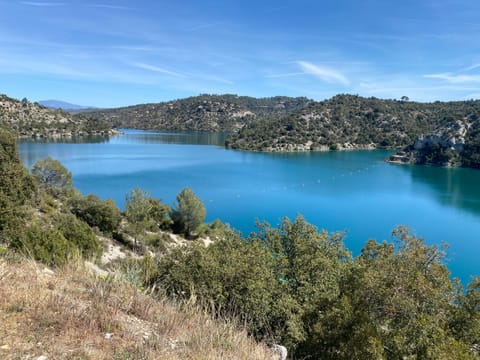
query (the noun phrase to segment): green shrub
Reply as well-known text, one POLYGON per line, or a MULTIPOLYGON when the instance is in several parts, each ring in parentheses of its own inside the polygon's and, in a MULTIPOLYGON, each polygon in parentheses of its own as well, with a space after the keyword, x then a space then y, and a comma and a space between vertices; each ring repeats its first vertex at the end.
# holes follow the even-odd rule
POLYGON ((121 215, 119 210, 112 199, 100 200, 98 196, 94 195, 86 195, 88 196, 76 198, 71 201, 71 209, 72 213, 92 227, 96 227, 101 231, 107 233, 111 233, 117 229, 121 219, 121 215))
POLYGON ((75 246, 65 238, 61 232, 56 229, 49 228, 48 225, 42 225, 37 223, 27 228, 23 234, 11 242, 10 246, 15 249, 31 257, 48 265, 60 265, 65 263, 70 255, 75 250, 75 246))
POLYGON ((67 214, 59 216, 57 230, 62 234, 64 238, 76 248, 79 249, 82 255, 87 258, 94 256, 101 256, 102 252, 101 246, 92 229, 88 225, 88 224, 78 219, 73 214, 67 214))

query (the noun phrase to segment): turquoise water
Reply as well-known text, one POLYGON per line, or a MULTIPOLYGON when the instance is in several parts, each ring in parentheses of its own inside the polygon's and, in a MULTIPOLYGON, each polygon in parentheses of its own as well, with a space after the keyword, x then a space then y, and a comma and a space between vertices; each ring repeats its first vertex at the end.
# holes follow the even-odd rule
POLYGON ((172 204, 177 193, 184 187, 191 187, 204 201, 207 208, 207 220, 218 218, 246 234, 255 229, 255 219, 266 220, 275 226, 283 216, 294 217, 300 213, 310 222, 329 231, 347 231, 346 244, 356 255, 369 238, 390 240, 393 228, 400 224, 409 225, 418 236, 425 237, 428 243, 449 242, 448 263, 453 275, 468 283, 471 275, 480 274, 480 266, 477 260, 480 248, 480 171, 476 170, 391 165, 384 162, 389 153, 385 151, 365 151, 275 154, 254 153, 225 150, 222 145, 226 134, 194 133, 161 133, 138 131, 126 131, 125 135, 117 136, 107 140, 88 143, 33 142, 25 141, 20 144, 21 157, 27 167, 49 155, 59 160, 72 172, 75 185, 85 194, 94 192, 104 198, 113 198, 122 208, 127 191, 138 186, 147 190, 155 197, 163 198, 165 203, 172 204))

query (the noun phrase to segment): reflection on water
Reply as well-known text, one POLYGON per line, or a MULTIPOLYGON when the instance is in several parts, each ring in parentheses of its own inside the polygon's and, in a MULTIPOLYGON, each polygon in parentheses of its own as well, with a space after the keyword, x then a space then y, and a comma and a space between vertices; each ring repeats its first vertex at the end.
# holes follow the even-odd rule
POLYGON ((414 184, 419 188, 417 191, 427 192, 441 204, 446 206, 450 206, 467 211, 476 215, 480 215, 480 170, 457 168, 445 168, 409 165, 404 166, 400 166, 412 179, 414 184))
POLYGON ((127 129, 120 129, 124 134, 115 138, 111 142, 132 143, 157 144, 184 144, 205 145, 224 146, 226 138, 230 134, 227 132, 208 132, 186 131, 168 132, 170 131, 147 131, 127 129))
POLYGON ((23 143, 29 143, 27 142, 36 143, 43 143, 66 144, 72 144, 103 143, 108 143, 111 137, 107 135, 85 135, 83 136, 62 137, 54 138, 22 138, 21 141, 23 143))

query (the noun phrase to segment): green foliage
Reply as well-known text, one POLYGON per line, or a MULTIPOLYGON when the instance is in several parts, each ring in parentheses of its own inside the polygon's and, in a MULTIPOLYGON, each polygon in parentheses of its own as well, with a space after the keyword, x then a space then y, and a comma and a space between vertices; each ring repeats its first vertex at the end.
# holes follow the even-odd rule
POLYGON ((450 327, 451 331, 455 338, 466 344, 470 347, 476 347, 480 342, 480 278, 476 276, 468 286, 466 293, 460 292, 458 299, 459 306, 454 309, 454 314, 452 317, 450 327))
POLYGON ((159 263, 155 280, 160 283, 169 295, 189 299, 198 298, 200 304, 214 306, 218 315, 236 315, 248 324, 250 331, 260 338, 267 336, 269 327, 268 322, 269 318, 276 307, 277 296, 273 295, 277 292, 278 281, 272 271, 272 256, 257 242, 247 243, 236 237, 218 241, 206 248, 201 244, 193 244, 187 248, 174 250, 159 263))
POLYGON ((102 255, 102 248, 92 229, 88 225, 88 224, 80 220, 71 214, 63 214, 59 216, 57 228, 64 238, 77 249, 78 249, 85 258, 98 257, 102 255))
POLYGON ((461 154, 461 161, 463 166, 468 167, 479 169, 480 167, 480 116, 476 116, 472 119, 473 123, 468 132, 463 152, 461 154))
POLYGON ((117 229, 121 219, 120 211, 117 207, 112 199, 100 200, 98 196, 94 195, 88 195, 84 197, 76 197, 71 200, 71 209, 72 213, 92 227, 96 227, 101 231, 107 233, 111 233, 117 229))
POLYGON ((23 221, 24 212, 22 207, 32 201, 36 188, 33 180, 23 166, 19 160, 16 140, 12 134, 7 131, 0 128, 0 231, 1 237, 5 240, 14 234, 23 221))
POLYGON ((171 210, 169 206, 161 203, 161 199, 148 198, 150 205, 150 209, 149 216, 153 223, 156 229, 166 230, 170 229, 171 225, 172 225, 172 221, 169 215, 171 210))
POLYGON ((449 272, 443 263, 444 250, 435 246, 430 246, 403 227, 394 229, 394 243, 369 241, 358 258, 353 259, 343 245, 343 235, 320 232, 299 216, 294 222, 286 218, 278 228, 272 228, 267 224, 259 224, 259 231, 250 235, 249 239, 242 239, 233 233, 207 247, 195 243, 185 248, 177 248, 159 261, 150 283, 158 283, 170 296, 213 306, 217 314, 237 317, 245 322, 250 332, 259 339, 271 337, 287 346, 295 358, 352 359, 475 359, 474 351, 480 339, 480 281, 475 278, 465 294, 449 279, 449 272))
POLYGON ((58 197, 64 195, 72 195, 73 189, 72 174, 58 161, 49 157, 40 161, 39 161, 33 165, 31 172, 39 187, 52 195, 58 197))
POLYGON ((311 319, 317 319, 319 311, 325 311, 333 300, 337 298, 339 291, 339 282, 343 273, 350 265, 350 256, 343 246, 341 236, 317 232, 316 228, 299 217, 293 222, 286 218, 279 229, 274 229, 262 223, 260 232, 251 236, 248 242, 231 232, 223 239, 219 239, 207 248, 199 244, 172 252, 159 262, 156 279, 169 294, 186 298, 195 297, 199 298, 201 303, 214 304, 217 310, 225 314, 238 317, 247 322, 251 332, 260 338, 273 336, 292 348, 309 336, 311 319))
POLYGON ((148 192, 139 188, 137 188, 126 194, 126 208, 125 213, 128 223, 130 231, 134 237, 136 247, 137 243, 138 237, 142 235, 148 228, 152 226, 153 221, 152 217, 153 205, 148 192))
MULTIPOLYGON (((408 101, 386 100, 348 95, 339 95, 321 102, 311 102, 303 108, 283 115, 270 115, 248 123, 227 140, 227 146, 234 149, 239 149, 260 151, 331 150, 342 149, 347 144, 360 148, 373 144, 378 148, 403 148, 413 143, 417 136, 430 133, 439 128, 451 127, 458 120, 467 119, 477 126, 480 115, 480 101, 471 101, 420 103, 408 101)), ((441 151, 439 160, 443 163, 452 159, 456 154, 441 151)), ((467 149, 471 144, 471 150, 466 150, 479 154, 475 146, 480 142, 467 140, 467 149)))
POLYGON ((324 358, 350 358, 352 349, 362 346, 361 351, 370 358, 385 358, 390 359, 409 358, 438 359, 447 356, 440 347, 443 342, 453 340, 444 334, 455 298, 452 284, 449 279, 449 273, 442 261, 444 253, 435 246, 427 246, 422 239, 411 235, 407 228, 399 227, 394 231, 395 243, 391 244, 385 242, 380 244, 372 240, 369 241, 356 262, 355 267, 344 283, 342 292, 344 296, 338 307, 345 310, 346 320, 336 322, 335 338, 331 338, 322 323, 317 324, 313 339, 327 343, 322 339, 326 337, 331 343, 324 348, 318 348, 319 353, 324 352, 333 355, 324 358), (343 323, 349 326, 343 329, 337 326, 343 323), (341 348, 341 357, 334 355, 341 348))
POLYGON ((12 248, 24 253, 29 256, 50 266, 65 264, 70 254, 75 251, 75 247, 73 243, 67 240, 59 230, 54 228, 51 228, 46 224, 35 223, 30 226, 18 237, 12 241, 10 245, 12 248))
POLYGON ((275 114, 286 114, 304 108, 310 101, 305 98, 277 97, 258 99, 250 97, 233 95, 213 95, 203 94, 198 96, 172 101, 154 104, 145 104, 115 109, 92 111, 89 115, 118 128, 127 127, 141 129, 186 130, 217 131, 233 131, 241 128, 244 124, 252 122, 255 118, 275 114))
POLYGON ((188 237, 192 236, 198 229, 205 219, 206 211, 204 204, 194 193, 191 189, 185 188, 177 195, 175 204, 171 212, 171 218, 173 222, 173 230, 183 234, 188 237))

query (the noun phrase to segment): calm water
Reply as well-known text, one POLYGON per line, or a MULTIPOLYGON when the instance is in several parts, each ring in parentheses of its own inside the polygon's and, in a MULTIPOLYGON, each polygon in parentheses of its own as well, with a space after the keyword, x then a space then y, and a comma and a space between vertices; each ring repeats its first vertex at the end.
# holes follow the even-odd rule
POLYGON ((310 222, 330 231, 347 231, 346 244, 356 255, 368 238, 391 240, 391 230, 397 225, 405 224, 411 227, 417 235, 425 237, 428 243, 449 242, 448 264, 454 275, 468 283, 471 275, 480 274, 480 265, 477 261, 480 250, 480 171, 464 169, 449 169, 414 166, 397 166, 384 163, 388 151, 366 151, 284 154, 267 154, 232 151, 223 149, 224 134, 194 133, 161 133, 137 131, 126 131, 125 135, 90 143, 24 142, 20 144, 21 157, 27 167, 49 155, 59 160, 72 172, 75 185, 85 194, 94 192, 104 198, 112 198, 123 208, 126 192, 137 186, 149 190, 152 196, 163 198, 165 203, 172 204, 177 193, 184 187, 191 187, 204 201, 208 211, 207 220, 219 218, 245 233, 255 230, 255 219, 266 220, 275 225, 285 216, 294 217, 300 213, 310 222))

